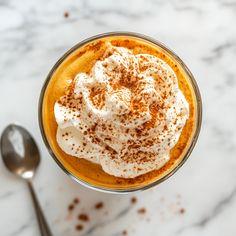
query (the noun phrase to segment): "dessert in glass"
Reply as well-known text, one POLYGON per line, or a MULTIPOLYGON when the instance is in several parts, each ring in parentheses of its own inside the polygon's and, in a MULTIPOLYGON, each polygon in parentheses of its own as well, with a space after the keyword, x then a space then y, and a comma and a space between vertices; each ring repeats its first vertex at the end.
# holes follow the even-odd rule
POLYGON ((180 58, 173 52, 161 43, 144 35, 126 32, 114 32, 98 35, 83 41, 76 45, 60 58, 50 72, 42 89, 39 105, 39 119, 41 131, 44 141, 50 153, 63 170, 78 182, 95 189, 115 193, 125 193, 149 188, 160 183, 174 173, 186 160, 190 154, 197 140, 200 129, 202 108, 199 90, 192 74, 180 58))

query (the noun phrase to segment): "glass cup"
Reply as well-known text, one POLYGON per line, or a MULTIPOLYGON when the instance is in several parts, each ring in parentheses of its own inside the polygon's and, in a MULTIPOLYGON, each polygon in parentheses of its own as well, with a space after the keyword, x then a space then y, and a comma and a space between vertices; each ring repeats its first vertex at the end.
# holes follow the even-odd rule
POLYGON ((56 63, 50 71, 42 88, 39 100, 39 110, 38 114, 40 130, 45 144, 49 152, 53 158, 63 171, 72 178, 79 183, 90 188, 101 191, 105 192, 114 193, 127 193, 140 190, 144 190, 159 184, 168 178, 176 172, 185 162, 188 158, 192 151, 197 141, 199 134, 201 126, 202 116, 202 105, 200 93, 196 82, 193 75, 181 59, 172 51, 160 42, 144 35, 139 34, 130 32, 111 32, 94 36, 87 39, 79 43, 66 52, 56 63), (192 134, 190 142, 184 155, 178 163, 171 168, 166 170, 164 174, 153 182, 149 183, 144 186, 138 186, 130 188, 123 188, 122 187, 113 188, 101 186, 96 185, 87 181, 82 180, 79 176, 71 172, 58 158, 50 145, 49 141, 50 137, 47 137, 44 127, 43 118, 43 103, 45 92, 50 81, 52 76, 61 64, 65 59, 79 48, 96 40, 101 39, 108 37, 118 37, 120 36, 130 38, 130 37, 142 40, 153 45, 157 47, 170 56, 174 60, 187 76, 189 81, 188 82, 192 92, 193 97, 195 104, 195 127, 192 134))

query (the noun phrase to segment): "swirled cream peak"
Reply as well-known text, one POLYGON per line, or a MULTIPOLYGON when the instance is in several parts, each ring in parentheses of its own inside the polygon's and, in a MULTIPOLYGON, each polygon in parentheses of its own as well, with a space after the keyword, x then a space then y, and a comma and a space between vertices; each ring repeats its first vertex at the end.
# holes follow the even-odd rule
POLYGON ((178 86, 178 82, 175 74, 168 64, 153 55, 145 54, 139 54, 135 55, 128 49, 121 47, 115 47, 109 44, 106 51, 101 60, 97 61, 89 73, 79 73, 74 79, 64 95, 55 104, 54 110, 56 120, 58 125, 57 134, 57 141, 62 150, 68 154, 80 158, 84 158, 95 163, 100 164, 105 172, 118 177, 132 178, 159 168, 163 166, 169 159, 170 150, 174 147, 178 140, 189 115, 189 106, 184 96, 178 86))

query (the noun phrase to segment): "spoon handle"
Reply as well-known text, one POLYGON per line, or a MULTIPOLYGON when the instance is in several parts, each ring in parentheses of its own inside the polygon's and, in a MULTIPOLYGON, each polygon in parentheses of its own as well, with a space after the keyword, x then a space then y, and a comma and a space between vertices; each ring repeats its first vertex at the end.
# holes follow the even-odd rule
POLYGON ((47 223, 40 206, 34 190, 31 182, 29 181, 28 180, 28 185, 33 201, 33 205, 34 203, 35 210, 37 217, 38 222, 41 234, 41 236, 52 236, 52 234, 49 228, 47 223))

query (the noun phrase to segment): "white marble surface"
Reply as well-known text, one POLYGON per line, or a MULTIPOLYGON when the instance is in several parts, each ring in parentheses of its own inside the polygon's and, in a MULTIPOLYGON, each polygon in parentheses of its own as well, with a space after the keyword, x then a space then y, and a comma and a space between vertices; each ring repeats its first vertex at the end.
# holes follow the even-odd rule
MULTIPOLYGON (((146 235, 177 236, 222 236, 236 236, 236 110, 236 66, 236 0, 181 1, 151 0, 121 0, 117 1, 101 0, 94 1, 86 0, 27 0, 23 1, 11 0, 0 0, 0 132, 9 122, 16 122, 28 128, 36 139, 41 148, 42 160, 40 168, 34 180, 34 185, 42 206, 55 236, 74 236, 78 235, 95 236, 120 236, 125 228, 129 235, 140 236, 146 235), (63 173, 49 155, 41 139, 37 119, 37 105, 40 89, 48 72, 58 58, 68 49, 81 40, 98 33, 117 30, 128 30, 146 34, 162 41, 179 54, 193 72, 201 90, 204 107, 203 125, 200 138, 189 160, 176 174, 164 183, 151 190, 136 194, 139 201, 131 207, 130 196, 116 196, 92 191, 77 184, 63 173), (90 221, 81 232, 76 231, 77 215, 81 212, 89 213, 90 221), (80 197, 81 202, 69 217, 67 209, 68 205, 76 195, 80 197), (100 200, 105 201, 105 207, 99 211, 93 210, 93 205, 100 200), (146 207, 147 213, 141 216, 136 212, 139 207, 146 207), (70 12, 68 19, 63 16, 65 11, 70 12), (178 213, 182 206, 185 210, 184 214, 178 213)), ((0 160, 0 236, 25 236, 40 235, 30 197, 25 184, 8 173, 0 160)))

